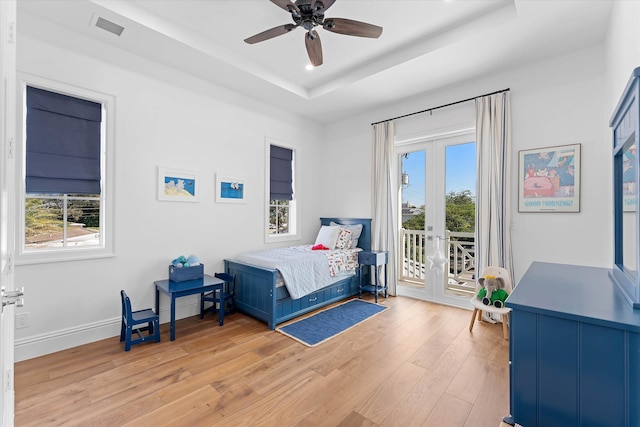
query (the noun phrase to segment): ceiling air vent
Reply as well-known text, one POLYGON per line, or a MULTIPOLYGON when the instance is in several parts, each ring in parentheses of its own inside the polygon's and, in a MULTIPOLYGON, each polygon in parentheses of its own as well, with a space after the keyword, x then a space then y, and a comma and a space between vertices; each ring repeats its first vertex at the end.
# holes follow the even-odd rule
POLYGON ((95 26, 118 36, 122 36, 121 35, 124 30, 124 27, 105 19, 101 17, 97 17, 97 19, 95 22, 95 26))

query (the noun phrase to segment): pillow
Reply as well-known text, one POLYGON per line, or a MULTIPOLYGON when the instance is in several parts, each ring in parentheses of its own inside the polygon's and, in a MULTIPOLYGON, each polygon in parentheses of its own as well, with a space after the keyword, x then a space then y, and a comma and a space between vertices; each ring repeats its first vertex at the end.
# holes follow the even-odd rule
POLYGON ((321 244, 325 246, 330 249, 334 249, 339 236, 340 230, 340 226, 322 226, 316 238, 315 245, 321 244))
POLYGON ((348 229, 351 233, 351 237, 352 243, 351 248, 356 248, 358 244, 358 241, 363 229, 363 224, 357 224, 351 225, 341 224, 331 221, 330 224, 332 226, 339 226, 348 229))
POLYGON ((338 238, 336 244, 335 249, 348 249, 352 247, 352 241, 351 236, 352 234, 350 230, 341 227, 340 230, 338 238))

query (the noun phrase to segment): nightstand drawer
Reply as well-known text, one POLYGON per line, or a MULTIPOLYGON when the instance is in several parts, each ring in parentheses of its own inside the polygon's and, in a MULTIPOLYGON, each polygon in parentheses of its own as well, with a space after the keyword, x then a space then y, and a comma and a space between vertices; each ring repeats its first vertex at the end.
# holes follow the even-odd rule
POLYGON ((366 252, 359 252, 358 256, 358 260, 359 264, 368 265, 382 265, 387 264, 387 257, 388 253, 386 251, 376 252, 364 251, 366 252))

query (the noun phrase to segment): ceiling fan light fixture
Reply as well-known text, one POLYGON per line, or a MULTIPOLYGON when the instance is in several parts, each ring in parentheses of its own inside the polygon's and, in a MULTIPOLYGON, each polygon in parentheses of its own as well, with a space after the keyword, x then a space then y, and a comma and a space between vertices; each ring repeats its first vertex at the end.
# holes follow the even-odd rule
POLYGON ((328 19, 324 21, 323 28, 329 30, 333 30, 335 27, 335 23, 332 19, 328 19))

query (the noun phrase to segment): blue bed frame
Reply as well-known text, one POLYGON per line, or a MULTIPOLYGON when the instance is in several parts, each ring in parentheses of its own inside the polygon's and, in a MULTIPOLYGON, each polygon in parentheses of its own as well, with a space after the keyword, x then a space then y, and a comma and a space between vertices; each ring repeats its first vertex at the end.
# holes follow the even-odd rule
MULTIPOLYGON (((339 281, 308 295, 298 299, 292 299, 284 286, 276 287, 276 270, 261 267, 231 260, 224 260, 226 273, 236 275, 235 302, 237 310, 267 323, 268 327, 274 330, 278 324, 294 318, 332 303, 349 298, 358 294, 358 286, 360 279, 359 269, 356 275, 339 281)), ((322 225, 328 225, 331 221, 347 225, 363 224, 363 229, 357 245, 365 251, 371 250, 371 219, 355 218, 320 218, 322 225)))

